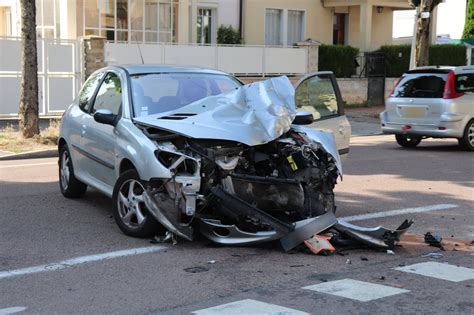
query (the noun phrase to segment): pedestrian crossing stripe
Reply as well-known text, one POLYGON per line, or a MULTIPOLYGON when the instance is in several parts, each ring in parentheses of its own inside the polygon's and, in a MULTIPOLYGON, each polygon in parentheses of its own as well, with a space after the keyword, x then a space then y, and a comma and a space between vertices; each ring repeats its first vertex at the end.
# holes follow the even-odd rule
POLYGON ((419 263, 411 265, 395 268, 397 270, 409 273, 412 273, 425 276, 448 281, 455 282, 459 282, 467 280, 474 279, 474 269, 452 265, 447 263, 431 262, 432 261, 428 262, 419 263))
POLYGON ((245 299, 243 300, 237 301, 208 308, 192 312, 192 314, 203 315, 219 315, 223 314, 230 315, 259 315, 263 314, 268 315, 309 315, 309 313, 304 312, 281 306, 250 299, 245 299))
POLYGON ((350 279, 343 279, 341 280, 332 281, 304 287, 302 288, 305 289, 327 294, 338 296, 364 302, 366 302, 399 294, 409 292, 409 290, 402 289, 384 285, 350 279))

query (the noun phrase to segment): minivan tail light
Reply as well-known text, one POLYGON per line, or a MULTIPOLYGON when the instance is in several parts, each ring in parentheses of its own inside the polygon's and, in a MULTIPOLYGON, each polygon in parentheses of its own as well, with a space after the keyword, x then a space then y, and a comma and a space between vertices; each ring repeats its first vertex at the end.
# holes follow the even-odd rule
POLYGON ((387 96, 386 98, 392 97, 391 96, 394 92, 400 81, 402 80, 403 76, 399 78, 395 83, 390 92, 387 96))
POLYGON ((457 92, 455 86, 455 75, 453 71, 448 72, 448 77, 445 86, 443 97, 445 99, 452 99, 457 98, 464 95, 465 94, 461 92, 457 92))

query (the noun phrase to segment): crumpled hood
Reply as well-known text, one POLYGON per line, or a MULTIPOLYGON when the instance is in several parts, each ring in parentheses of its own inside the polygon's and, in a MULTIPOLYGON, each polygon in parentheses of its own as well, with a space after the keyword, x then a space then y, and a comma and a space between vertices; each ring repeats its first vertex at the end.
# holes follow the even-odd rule
POLYGON ((294 89, 287 76, 283 76, 245 85, 229 93, 207 97, 175 110, 142 117, 135 118, 135 122, 155 127, 193 138, 226 140, 239 142, 251 146, 267 143, 276 139, 289 130, 295 117, 294 89))
POLYGON ((334 135, 329 132, 291 124, 296 116, 294 97, 294 88, 286 75, 245 85, 229 93, 207 97, 175 110, 142 117, 135 118, 136 122, 193 138, 200 139, 215 139, 233 141, 252 146, 264 144, 277 139, 291 128, 296 131, 305 133, 309 138, 321 144, 326 151, 333 156, 340 174, 342 177, 342 167, 335 140, 334 135))

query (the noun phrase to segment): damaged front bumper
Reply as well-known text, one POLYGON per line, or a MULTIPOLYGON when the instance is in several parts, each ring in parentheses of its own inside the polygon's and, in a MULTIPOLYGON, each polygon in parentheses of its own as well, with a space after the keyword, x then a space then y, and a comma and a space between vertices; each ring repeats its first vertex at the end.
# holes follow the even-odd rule
POLYGON ((393 248, 403 234, 409 229, 413 222, 406 220, 395 230, 390 230, 381 226, 374 228, 370 228, 357 226, 336 218, 333 212, 328 212, 322 215, 288 224, 277 219, 265 212, 228 193, 219 187, 212 189, 213 194, 220 199, 220 211, 225 214, 232 213, 238 215, 253 215, 273 228, 268 231, 260 231, 253 233, 239 229, 235 224, 224 224, 219 220, 202 218, 200 221, 200 233, 213 242, 225 245, 247 245, 279 240, 282 247, 285 251, 289 251, 315 235, 332 228, 344 235, 371 247, 382 248, 393 248))

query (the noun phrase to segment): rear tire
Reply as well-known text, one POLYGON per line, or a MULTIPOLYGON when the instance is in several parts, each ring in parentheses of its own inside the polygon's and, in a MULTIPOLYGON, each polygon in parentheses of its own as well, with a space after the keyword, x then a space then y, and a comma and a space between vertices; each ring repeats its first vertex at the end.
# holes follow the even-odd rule
POLYGON ((113 215, 117 224, 123 233, 131 237, 144 238, 148 238, 160 233, 163 229, 148 210, 143 200, 143 194, 145 189, 136 170, 131 169, 124 172, 118 179, 114 187, 113 196, 113 215))
POLYGON ((474 120, 470 120, 466 126, 463 135, 463 137, 458 139, 459 143, 459 144, 464 150, 469 151, 474 151, 474 120))
POLYGON ((66 143, 59 149, 59 184, 61 192, 65 198, 78 198, 84 196, 88 186, 81 182, 75 177, 74 173, 74 169, 70 153, 66 143))
POLYGON ((423 139, 420 137, 414 136, 402 135, 397 134, 395 137, 398 144, 403 147, 412 148, 416 147, 421 141, 423 139))

